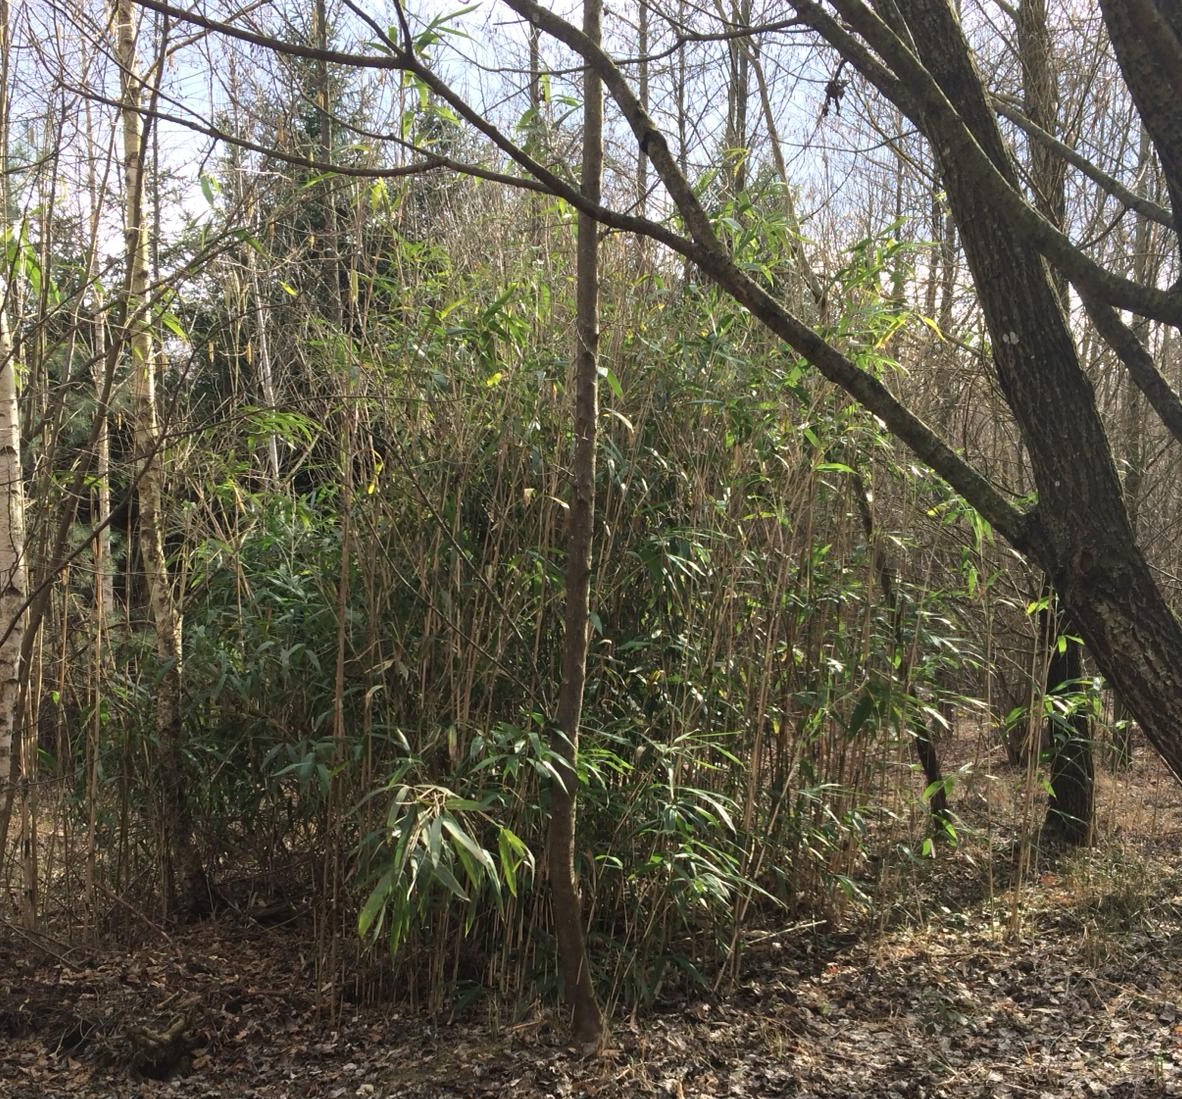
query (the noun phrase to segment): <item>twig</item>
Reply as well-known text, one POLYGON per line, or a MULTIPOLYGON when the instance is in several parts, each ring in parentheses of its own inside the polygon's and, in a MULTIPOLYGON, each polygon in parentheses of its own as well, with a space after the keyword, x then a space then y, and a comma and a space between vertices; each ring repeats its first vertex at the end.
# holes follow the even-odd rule
POLYGON ((65 955, 53 949, 41 940, 48 939, 63 950, 70 949, 67 945, 51 938, 40 932, 31 931, 7 920, 0 920, 3 925, 34 946, 76 972, 82 971, 85 967, 73 961, 65 955))

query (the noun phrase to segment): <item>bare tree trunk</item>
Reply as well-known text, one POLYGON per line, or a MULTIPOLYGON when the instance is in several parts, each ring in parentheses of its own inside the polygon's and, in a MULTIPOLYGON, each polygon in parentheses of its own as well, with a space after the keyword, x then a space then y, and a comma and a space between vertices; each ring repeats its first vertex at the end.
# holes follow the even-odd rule
MULTIPOLYGON (((650 9, 649 0, 638 0, 638 95, 641 103, 645 110, 649 110, 649 61, 648 56, 650 45, 650 9)), ((648 166, 648 158, 643 149, 638 148, 636 172, 637 211, 643 217, 646 211, 649 185, 648 166)))
MULTIPOLYGON (((25 556, 24 493, 20 453, 20 433, 15 358, 5 309, 0 309, 0 491, 4 495, 0 514, 0 629, 6 630, 6 638, 0 646, 0 781, 4 782, 3 816, 6 823, 10 817, 14 791, 12 780, 14 773, 13 747, 18 738, 18 723, 21 710, 22 645, 26 613, 27 583, 25 556)), ((6 11, 0 17, 7 26, 6 11)), ((33 897, 26 897, 27 904, 32 905, 33 897)))
MULTIPOLYGON (((1058 108, 1058 85, 1054 68, 1047 14, 1046 0, 1022 0, 1016 14, 1017 45, 1023 80, 1023 106, 1026 117, 1053 136, 1059 129, 1058 108)), ((1063 228, 1066 209, 1065 182, 1066 162, 1042 142, 1029 141, 1029 176, 1034 193, 1035 207, 1056 227, 1063 228)), ((1061 273, 1054 273, 1053 280, 1062 302, 1066 303, 1066 280, 1061 273)))
MULTIPOLYGON (((1140 513, 1144 481, 1149 461, 1146 427, 1148 404, 1145 396, 1129 377, 1125 377, 1121 392, 1121 418, 1124 430, 1125 470, 1123 486, 1126 505, 1134 535, 1140 535, 1140 513)), ((1151 222, 1141 214, 1134 213, 1133 277, 1144 284, 1157 275, 1157 263, 1151 263, 1151 222)), ((1117 698, 1115 714, 1117 719, 1112 741, 1112 759, 1117 767, 1128 767, 1132 760, 1132 716, 1124 702, 1117 698)), ((1137 179, 1141 181, 1141 190, 1145 198, 1155 199, 1153 155, 1148 133, 1142 125, 1139 142, 1137 179)), ((1147 346, 1150 326, 1144 318, 1135 318, 1131 328, 1147 346)))
MULTIPOLYGON (((338 328, 343 327, 346 315, 345 302, 341 285, 342 250, 337 213, 338 177, 328 177, 319 184, 325 205, 325 239, 321 253, 319 276, 322 281, 329 318, 338 328)), ((332 92, 328 63, 323 56, 329 48, 329 31, 327 17, 326 0, 315 0, 313 15, 313 42, 322 55, 317 62, 316 87, 316 100, 318 127, 317 154, 321 162, 331 162, 333 141, 332 92)))
MULTIPOLYGON (((767 131, 773 162, 784 189, 784 211, 789 228, 791 250, 800 276, 807 284, 819 323, 824 324, 827 320, 826 295, 805 251, 802 232, 789 175, 765 73, 758 54, 754 50, 754 40, 745 42, 745 48, 751 50, 750 64, 756 79, 764 121, 767 131)), ((797 285, 788 287, 789 298, 799 307, 805 301, 797 285)))
MULTIPOLYGON (((688 105, 686 100, 688 75, 686 46, 683 41, 677 48, 675 75, 676 121, 678 137, 677 165, 683 176, 688 168, 688 105)), ((678 0, 677 26, 686 26, 688 4, 686 0, 678 0)), ((647 156, 647 152, 642 145, 640 151, 647 156)))
MULTIPOLYGON (((535 155, 545 156, 545 144, 544 105, 540 45, 540 33, 536 27, 530 27, 528 44, 528 66, 529 70, 528 97, 530 123, 525 133, 525 148, 535 155)), ((544 247, 546 238, 543 211, 543 202, 540 196, 530 195, 528 199, 528 238, 533 247, 540 250, 544 247)))
MULTIPOLYGON (((15 359, 8 321, 8 296, 0 305, 0 487, 3 493, 3 507, 0 511, 0 627, 5 633, 0 648, 0 787, 4 791, 0 808, 0 860, 2 864, 14 794, 14 743, 18 736, 18 723, 21 706, 22 649, 26 617, 27 579, 25 556, 24 501, 15 359)), ((10 40, 8 0, 0 0, 0 217, 6 224, 10 208, 8 145, 10 40)))
MULTIPOLYGON (((580 898, 574 867, 576 826, 577 758, 589 640, 590 588, 595 502, 595 477, 598 406, 598 224, 589 215, 578 214, 576 348, 574 382, 572 496, 569 509, 565 585, 565 628, 561 688, 558 706, 558 731, 553 739, 560 781, 552 782, 548 850, 548 866, 561 973, 572 1016, 572 1035, 583 1048, 595 1048, 603 1036, 603 1022, 591 979, 580 898)), ((589 66, 584 69, 584 119, 581 191, 590 201, 599 202, 602 170, 603 113, 601 80, 589 66)), ((601 31, 601 0, 584 0, 584 33, 598 43, 601 31)))
POLYGON ((1051 789, 1043 834, 1054 841, 1076 846, 1088 845, 1092 835, 1095 772, 1092 748, 1092 723, 1087 712, 1067 701, 1079 691, 1083 674, 1082 645, 1067 635, 1072 632, 1069 617, 1057 609, 1058 600, 1048 587, 1049 605, 1042 613, 1044 642, 1049 655, 1047 666, 1047 696, 1055 710, 1047 721, 1047 738, 1049 746, 1049 784, 1051 789))
POLYGON ((928 801, 933 829, 936 835, 944 834, 950 820, 947 791, 937 749, 928 726, 915 707, 908 706, 907 696, 911 690, 910 675, 912 643, 906 635, 894 571, 876 532, 870 494, 861 476, 853 474, 855 501, 872 560, 872 566, 883 595, 887 611, 891 621, 891 635, 893 643, 892 664, 898 668, 897 680, 904 694, 902 705, 908 716, 907 723, 918 762, 924 775, 925 791, 931 790, 928 801))
POLYGON ((131 0, 115 0, 116 56, 120 67, 125 188, 125 221, 127 274, 126 341, 131 360, 139 517, 139 545, 162 676, 156 702, 159 784, 158 826, 160 831, 162 901, 167 915, 190 910, 201 901, 205 881, 194 841, 182 746, 182 622, 174 598, 164 546, 162 444, 156 398, 156 364, 148 309, 149 261, 148 235, 144 221, 144 157, 140 113, 142 79, 137 70, 137 29, 131 0))
MULTIPOLYGON (((257 349, 255 365, 264 402, 269 410, 276 410, 277 404, 267 325, 267 318, 255 250, 248 248, 246 254, 248 268, 250 292, 254 302, 256 329, 254 345, 257 349)), ((278 486, 280 479, 280 466, 277 436, 269 433, 267 441, 268 472, 273 483, 278 486)))
POLYGON ((940 243, 940 299, 938 319, 938 326, 943 333, 950 333, 953 325, 953 309, 956 274, 956 252, 957 234, 955 220, 950 210, 943 215, 943 231, 940 243))
MULTIPOLYGON (((747 186, 748 134, 748 106, 750 95, 750 64, 747 43, 739 36, 728 41, 729 74, 724 156, 729 159, 732 194, 737 197, 747 186)), ((729 14, 724 12, 724 23, 731 30, 744 30, 750 26, 751 14, 751 0, 733 0, 729 14)))
MULTIPOLYGON (((1044 829, 1060 841, 1077 846, 1090 840, 1094 799, 1094 770, 1091 723, 1087 714, 1072 708, 1068 714, 1051 718, 1048 723, 1048 748, 1051 792, 1044 829)), ((1045 0, 1023 0, 1016 13, 1017 45, 1023 78, 1023 104, 1026 117, 1052 136, 1058 129, 1058 95, 1045 0)), ((1050 606, 1043 613, 1043 632, 1048 654, 1046 696, 1057 711, 1077 692, 1082 672, 1082 652, 1077 642, 1066 640, 1067 615, 1062 612, 1048 582, 1046 594, 1050 606)), ((1036 206, 1053 225, 1062 229, 1065 218, 1065 162, 1041 142, 1030 141, 1028 171, 1036 206)), ((1051 282, 1063 308, 1067 307, 1067 282, 1061 272, 1051 272, 1051 282)))
MULTIPOLYGON (((97 431, 93 491, 93 522, 97 529, 93 542, 94 573, 94 626, 92 656, 92 687, 85 753, 87 784, 87 833, 86 876, 88 895, 93 907, 98 896, 98 800, 100 744, 102 729, 101 687, 106 660, 109 623, 115 607, 112 547, 109 519, 111 512, 109 426, 105 393, 106 387, 107 331, 106 303, 99 288, 96 273, 92 271, 91 280, 94 287, 94 364, 92 376, 96 400, 95 414, 97 431)), ((93 178, 91 182, 92 216, 92 245, 97 243, 100 200, 93 178)), ((95 250, 92 246, 91 263, 93 267, 95 250)))

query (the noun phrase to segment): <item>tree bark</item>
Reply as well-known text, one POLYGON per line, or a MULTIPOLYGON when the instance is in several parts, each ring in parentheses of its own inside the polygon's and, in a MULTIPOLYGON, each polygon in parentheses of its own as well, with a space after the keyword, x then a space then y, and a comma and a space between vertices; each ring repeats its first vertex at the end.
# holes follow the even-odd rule
POLYGON ((1174 0, 1100 0, 1100 6, 1118 62, 1143 122, 1158 153, 1173 211, 1175 227, 1182 243, 1182 11, 1174 0))
MULTIPOLYGON (((576 829, 577 759, 589 640, 591 571, 595 506, 596 441, 598 414, 598 224, 591 216, 579 213, 576 262, 577 302, 573 424, 572 493, 568 517, 567 554, 565 577, 565 629, 557 735, 552 739, 560 781, 552 782, 548 847, 548 866, 561 973, 572 1018, 572 1037, 585 1049, 595 1048, 602 1039, 603 1021, 594 991, 586 945, 580 896, 574 866, 576 829)), ((584 122, 581 190, 587 198, 598 203, 602 170, 603 113, 601 81, 593 68, 584 69, 584 122)), ((594 43, 600 40, 602 0, 584 0, 584 32, 594 43)))
POLYGON ((1058 610, 1055 598, 1051 594, 1049 606, 1042 612, 1044 637, 1049 655, 1047 666, 1047 698, 1051 701, 1052 711, 1047 720, 1050 796, 1044 826, 1044 837, 1071 846, 1083 846, 1090 842, 1092 835, 1095 778, 1091 721, 1088 713, 1070 700, 1080 689, 1083 673, 1082 646, 1072 638, 1069 619, 1058 610))
POLYGON ((907 715, 906 725, 925 780, 925 790, 931 790, 928 802, 934 832, 938 835, 945 832, 945 827, 950 821, 947 790, 937 750, 928 725, 910 704, 910 651, 912 647, 904 629, 902 611, 895 581, 895 573, 876 533, 870 494, 861 476, 854 473, 855 502, 872 559, 872 567, 882 592, 891 624, 891 633, 894 650, 891 654, 891 665, 899 668, 898 679, 903 695, 900 704, 907 715))
MULTIPOLYGON (((0 510, 0 628, 5 631, 0 650, 0 850, 2 862, 15 791, 14 744, 18 737, 22 666, 21 654, 26 618, 27 578, 25 559, 24 490, 20 450, 20 430, 16 380, 16 365, 8 321, 8 300, 0 302, 0 485, 3 491, 3 504, 0 510)), ((8 146, 9 90, 9 0, 0 0, 0 217, 6 222, 10 207, 8 146)))
MULTIPOLYGON (((1051 795, 1044 830, 1070 845, 1083 845, 1090 839, 1094 798, 1094 769, 1090 720, 1067 702, 1068 713, 1055 712, 1048 722, 1051 795)), ((1058 87, 1054 67, 1045 0, 1022 0, 1016 15, 1018 56, 1022 67, 1024 112, 1031 122, 1053 137, 1058 127, 1058 87)), ((1043 613, 1043 631, 1048 655, 1046 697, 1060 706, 1077 691, 1082 671, 1082 654, 1077 642, 1064 640, 1066 616, 1060 613, 1055 596, 1048 589, 1049 606, 1043 613)), ((1063 229, 1066 215, 1065 162, 1043 143, 1029 143, 1027 169, 1036 207, 1056 229, 1063 229)), ((1052 286, 1063 308, 1067 309, 1067 281, 1061 271, 1051 271, 1052 286)))
MULTIPOLYGON (((1051 578, 1069 618, 1075 622, 1104 674, 1141 720, 1146 733, 1175 774, 1182 778, 1182 740, 1176 719, 1182 714, 1182 630, 1159 591, 1133 535, 1108 441, 1097 408, 1092 385, 1082 370, 1064 312, 1040 254, 982 194, 976 165, 940 139, 940 121, 923 118, 933 140, 987 324, 998 378, 1028 450, 1038 494, 1038 530, 1029 548, 1051 578)), ((909 26, 921 59, 997 170, 1015 185, 1014 172, 959 25, 945 0, 913 0, 907 6, 909 26)))
MULTIPOLYGON (((21 712, 22 648, 26 616, 27 578, 25 559, 24 490, 20 453, 20 435, 15 356, 10 337, 6 310, 0 309, 0 483, 4 500, 0 507, 0 620, 7 635, 0 647, 0 781, 3 785, 2 813, 6 832, 12 809, 15 777, 14 746, 19 738, 19 716, 21 712)), ((31 906, 34 898, 26 897, 26 904, 31 906)))
POLYGON ((115 47, 121 78, 125 201, 125 231, 127 268, 126 341, 131 361, 139 514, 139 546, 146 582, 149 606, 162 673, 156 699, 157 763, 159 779, 158 824, 161 849, 161 894, 166 916, 188 912, 200 903, 204 889, 204 875, 194 841, 190 805, 184 762, 182 718, 182 622, 173 596, 170 572, 164 550, 163 517, 164 472, 160 454, 162 444, 156 398, 156 364, 149 310, 149 241, 144 216, 145 163, 139 110, 142 82, 137 63, 137 29, 131 0, 115 0, 115 47))

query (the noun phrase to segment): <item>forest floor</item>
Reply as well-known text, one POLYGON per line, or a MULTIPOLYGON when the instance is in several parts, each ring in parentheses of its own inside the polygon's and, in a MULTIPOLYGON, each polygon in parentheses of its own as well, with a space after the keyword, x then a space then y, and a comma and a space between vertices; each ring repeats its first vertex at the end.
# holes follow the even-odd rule
POLYGON ((166 1096, 182 1099, 479 1099, 483 1097, 801 1097, 1119 1097, 1182 1096, 1182 789, 1150 759, 1117 780, 1102 779, 1099 842, 1087 852, 1040 858, 1015 881, 1011 829, 990 819, 1003 779, 966 797, 967 836, 959 850, 931 859, 880 863, 877 912, 839 928, 820 926, 785 934, 774 928, 746 948, 735 983, 719 993, 684 996, 638 1018, 615 1018, 606 1050, 591 1058, 568 1049, 560 1024, 544 1016, 498 1030, 470 1020, 441 1023, 390 1008, 348 1009, 335 1029, 323 1023, 307 969, 307 936, 219 918, 133 948, 79 951, 8 926, 0 935, 0 1097, 19 1099, 166 1096), (156 1056, 166 1059, 174 1076, 152 1080, 156 1056))

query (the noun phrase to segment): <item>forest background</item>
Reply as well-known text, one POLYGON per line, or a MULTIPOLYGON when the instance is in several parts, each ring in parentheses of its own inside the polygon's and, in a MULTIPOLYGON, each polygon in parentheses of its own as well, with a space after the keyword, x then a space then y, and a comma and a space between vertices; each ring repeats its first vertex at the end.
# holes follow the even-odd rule
POLYGON ((0 4, 5 293, 0 322, 0 572, 0 773, 9 773, 0 818, 8 893, 25 930, 101 937, 128 908, 153 925, 231 911, 262 920, 305 919, 326 1011, 350 995, 507 1011, 566 992, 578 1039, 601 1040, 600 1005, 650 1006, 669 983, 708 987, 735 971, 753 931, 875 910, 897 874, 962 843, 981 776, 999 772, 1023 789, 1021 848, 1093 840, 1096 765, 1128 767, 1139 727, 1174 771, 1180 761, 1177 598, 1180 134, 1182 28, 1166 3, 1010 4, 840 3, 585 6, 581 30, 525 0, 453 11, 350 3, 187 8, 120 2, 0 4))

